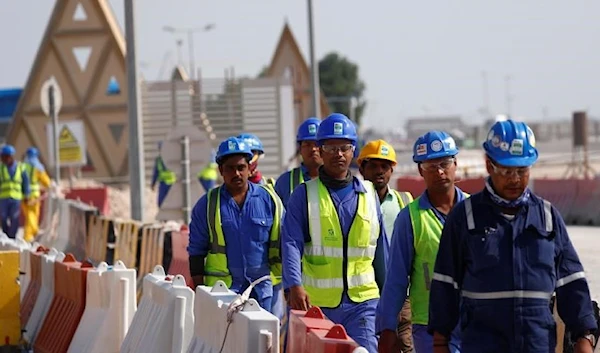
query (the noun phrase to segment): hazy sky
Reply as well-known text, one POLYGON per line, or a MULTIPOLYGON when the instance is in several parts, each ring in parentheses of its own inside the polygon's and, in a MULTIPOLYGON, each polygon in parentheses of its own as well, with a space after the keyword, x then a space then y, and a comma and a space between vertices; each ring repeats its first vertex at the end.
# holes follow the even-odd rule
MULTIPOLYGON (((360 65, 361 77, 366 81, 368 106, 364 123, 369 126, 392 127, 407 117, 428 114, 458 114, 471 121, 481 119, 477 110, 483 106, 482 71, 487 72, 491 111, 498 114, 505 111, 505 76, 511 75, 512 115, 540 120, 545 108, 548 118, 569 117, 573 110, 587 109, 591 116, 598 116, 600 93, 600 0, 540 0, 402 1, 314 0, 317 57, 334 49, 360 65)), ((256 75, 264 65, 269 63, 286 17, 303 51, 308 59, 307 5, 304 0, 222 0, 218 1, 184 0, 137 0, 138 59, 148 64, 143 70, 146 78, 155 80, 166 52, 171 51, 170 64, 178 62, 174 35, 162 31, 164 24, 179 27, 199 27, 209 23, 217 24, 212 32, 195 34, 196 60, 205 77, 223 77, 225 67, 235 66, 236 75, 256 75)), ((21 87, 25 83, 54 3, 50 0, 5 0, 0 2, 0 29, 2 36, 0 87, 21 87)), ((112 6, 122 26, 124 0, 111 0, 112 6)), ((186 41, 183 47, 183 59, 187 65, 188 52, 186 41)))

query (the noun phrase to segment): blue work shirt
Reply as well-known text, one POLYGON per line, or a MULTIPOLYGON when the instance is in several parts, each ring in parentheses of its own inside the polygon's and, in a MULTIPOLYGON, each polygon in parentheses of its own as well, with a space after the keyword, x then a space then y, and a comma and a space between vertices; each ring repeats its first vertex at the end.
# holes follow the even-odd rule
MULTIPOLYGON (((279 176, 275 184, 275 190, 281 199, 283 203, 283 205, 287 207, 287 204, 290 198, 291 194, 293 190, 290 190, 290 186, 291 170, 285 172, 279 176)), ((304 181, 308 181, 312 179, 311 178, 306 167, 301 163, 300 168, 304 181)))
MULTIPOLYGON (((301 264, 305 243, 311 241, 309 232, 306 188, 306 184, 300 184, 293 192, 288 203, 282 229, 283 281, 285 290, 295 286, 302 285, 301 264)), ((328 188, 340 221, 341 229, 344 237, 347 238, 350 228, 355 216, 358 205, 358 193, 367 193, 360 180, 354 177, 352 183, 347 187, 337 190, 328 188)), ((385 280, 385 265, 387 261, 389 246, 386 238, 384 226, 378 200, 377 201, 377 210, 379 221, 380 231, 373 263, 377 283, 381 289, 385 280)))
MULTIPOLYGON (((30 196, 30 179, 28 174, 25 170, 25 168, 23 168, 23 170, 21 174, 22 184, 21 182, 22 192, 24 197, 27 198, 30 196)), ((14 161, 10 166, 7 166, 8 172, 11 179, 14 179, 15 174, 18 161, 14 161)))
MULTIPOLYGON (((406 298, 412 272, 415 251, 414 244, 414 234, 411 221, 409 208, 405 207, 400 212, 396 218, 394 225, 390 248, 390 254, 387 268, 387 272, 394 275, 388 275, 382 293, 377 311, 376 322, 376 332, 381 332, 384 330, 389 330, 396 331, 398 320, 398 314, 401 310, 406 298)), ((443 226, 446 221, 446 216, 437 210, 431 203, 428 197, 427 191, 422 193, 417 201, 420 209, 427 210, 431 209, 443 226)), ((463 200, 465 197, 461 189, 455 186, 455 198, 457 203, 463 200)))
MULTIPOLYGON (((275 211, 275 204, 269 193, 261 186, 248 182, 248 191, 243 205, 241 209, 224 186, 220 188, 220 210, 222 227, 226 245, 227 264, 232 278, 231 290, 240 293, 246 289, 251 282, 270 273, 268 257, 270 234, 274 219, 275 211)), ((189 256, 206 256, 209 252, 210 245, 209 226, 207 219, 207 193, 196 204, 192 212, 192 219, 190 224, 189 245, 187 249, 189 256)), ((259 299, 273 296, 272 284, 270 280, 261 282, 254 289, 259 299)))
POLYGON ((550 298, 555 291, 559 315, 571 332, 580 334, 587 330, 596 330, 596 325, 589 290, 582 265, 570 240, 563 220, 558 211, 546 201, 532 194, 528 201, 512 216, 503 214, 502 209, 493 203, 486 189, 456 206, 449 215, 443 230, 431 286, 429 322, 429 331, 445 334, 451 331, 460 319, 462 342, 461 351, 465 353, 478 352, 491 352, 490 347, 494 347, 494 352, 553 352, 556 341, 555 323, 549 304, 550 298))

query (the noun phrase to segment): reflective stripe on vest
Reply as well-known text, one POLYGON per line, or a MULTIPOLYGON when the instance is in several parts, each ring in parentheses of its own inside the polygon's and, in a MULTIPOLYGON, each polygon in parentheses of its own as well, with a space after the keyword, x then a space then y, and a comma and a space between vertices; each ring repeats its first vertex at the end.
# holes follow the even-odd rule
POLYGON ((25 167, 22 163, 15 161, 16 165, 15 172, 12 179, 10 176, 7 165, 2 164, 0 167, 0 199, 10 199, 21 200, 23 199, 22 184, 22 173, 26 172, 25 167))
POLYGON ((303 175, 302 170, 300 167, 299 167, 292 169, 290 172, 290 195, 291 195, 295 188, 299 185, 303 183, 304 183, 304 179, 303 175))
POLYGON ((400 192, 394 189, 390 189, 396 196, 398 202, 401 209, 405 207, 413 201, 412 193, 408 192, 400 192))
MULTIPOLYGON (((207 218, 209 229, 209 235, 210 249, 206 259, 204 275, 205 277, 205 285, 209 286, 213 286, 217 280, 223 280, 229 288, 232 282, 227 263, 226 248, 225 238, 223 233, 220 210, 220 192, 221 186, 208 191, 207 218)), ((271 228, 268 255, 273 285, 278 285, 281 281, 281 274, 282 268, 280 250, 280 223, 283 211, 283 206, 278 196, 267 186, 260 185, 269 193, 275 204, 275 212, 273 216, 273 223, 271 228)))
POLYGON ((25 163, 24 165, 30 180, 30 198, 39 198, 41 194, 39 181, 38 178, 38 174, 36 173, 36 169, 33 165, 29 163, 25 163))
POLYGON ((363 302, 370 299, 379 298, 379 289, 375 279, 375 275, 372 263, 374 258, 380 230, 376 199, 377 195, 372 183, 367 181, 361 181, 367 193, 358 193, 358 207, 349 232, 347 242, 347 265, 344 269, 344 240, 336 208, 327 189, 319 178, 305 182, 307 189, 309 232, 312 240, 304 245, 303 268, 303 285, 310 297, 311 304, 323 307, 336 307, 340 304, 344 288, 348 289, 348 297, 355 302, 363 302))
MULTIPOLYGON (((419 206, 420 196, 408 205, 413 233, 414 256, 412 272, 410 276, 410 296, 412 315, 411 321, 416 324, 424 325, 428 325, 430 287, 433 276, 433 271, 438 251, 443 226, 440 221, 431 209, 421 209, 419 206)), ((470 195, 462 193, 467 197, 470 195)))
POLYGON ((173 172, 167 169, 161 157, 160 156, 156 158, 158 177, 159 181, 163 182, 168 185, 173 185, 176 181, 176 174, 173 172))

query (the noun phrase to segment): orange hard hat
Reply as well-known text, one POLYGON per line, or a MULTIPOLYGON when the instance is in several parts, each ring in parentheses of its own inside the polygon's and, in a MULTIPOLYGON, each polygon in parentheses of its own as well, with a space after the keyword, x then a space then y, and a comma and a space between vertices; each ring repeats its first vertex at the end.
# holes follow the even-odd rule
POLYGON ((360 165, 364 159, 380 159, 390 161, 395 166, 397 163, 396 158, 396 154, 394 148, 390 144, 385 141, 380 139, 380 140, 371 141, 366 144, 361 150, 357 160, 358 165, 360 165))

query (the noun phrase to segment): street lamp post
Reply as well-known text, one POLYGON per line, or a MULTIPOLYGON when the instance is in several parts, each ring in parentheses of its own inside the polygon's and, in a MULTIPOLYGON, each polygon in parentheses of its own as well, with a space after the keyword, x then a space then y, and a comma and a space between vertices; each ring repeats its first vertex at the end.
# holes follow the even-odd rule
POLYGON ((178 33, 187 33, 188 38, 189 58, 189 64, 190 76, 194 81, 196 78, 195 58, 194 41, 194 33, 199 32, 207 32, 213 30, 216 26, 213 22, 202 27, 196 28, 177 28, 170 26, 164 26, 163 29, 164 31, 175 34, 178 33))
POLYGON ((320 100, 318 99, 320 94, 318 65, 315 59, 314 37, 313 18, 313 11, 312 0, 307 0, 308 10, 309 45, 310 60, 311 70, 311 84, 312 106, 312 112, 314 117, 320 118, 320 100))

